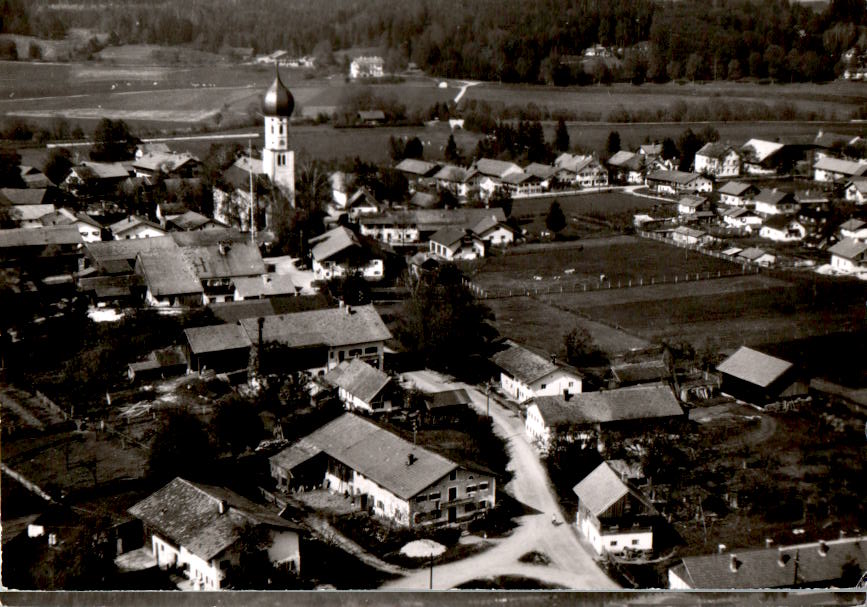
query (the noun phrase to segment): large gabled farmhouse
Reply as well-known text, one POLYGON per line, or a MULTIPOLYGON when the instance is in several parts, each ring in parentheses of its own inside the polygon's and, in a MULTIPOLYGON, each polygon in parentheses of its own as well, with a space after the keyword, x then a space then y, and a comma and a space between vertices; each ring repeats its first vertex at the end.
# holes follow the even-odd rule
POLYGON ((520 403, 536 396, 566 394, 576 394, 582 392, 582 375, 575 369, 558 363, 511 341, 506 341, 507 348, 491 356, 491 361, 501 370, 500 385, 505 392, 520 403))

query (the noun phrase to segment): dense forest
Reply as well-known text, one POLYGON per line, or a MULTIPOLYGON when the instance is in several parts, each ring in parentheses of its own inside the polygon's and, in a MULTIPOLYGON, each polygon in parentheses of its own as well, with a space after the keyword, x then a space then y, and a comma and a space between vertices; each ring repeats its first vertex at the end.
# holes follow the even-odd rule
POLYGON ((758 78, 792 81, 826 80, 836 77, 844 68, 843 52, 857 45, 860 51, 867 51, 864 1, 832 0, 821 10, 786 0, 541 0, 475 0, 469 3, 458 0, 294 0, 189 0, 185 3, 147 0, 82 0, 60 3, 49 0, 0 0, 0 31, 51 38, 61 38, 69 28, 94 28, 111 34, 112 42, 187 45, 201 50, 220 51, 233 47, 252 48, 260 54, 283 48, 294 54, 313 54, 322 62, 331 62, 336 51, 357 47, 381 47, 392 69, 412 62, 433 75, 513 82, 565 84, 618 80, 647 81, 758 78), (616 50, 613 61, 580 62, 582 51, 596 43, 616 50))

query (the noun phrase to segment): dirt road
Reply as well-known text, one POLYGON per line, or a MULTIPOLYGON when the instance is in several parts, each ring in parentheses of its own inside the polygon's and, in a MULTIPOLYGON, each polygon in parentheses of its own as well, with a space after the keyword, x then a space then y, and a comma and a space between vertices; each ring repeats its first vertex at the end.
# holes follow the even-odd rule
MULTIPOLYGON (((580 542, 572 524, 554 526, 551 521, 552 513, 562 521, 569 521, 560 510, 557 499, 549 484, 547 474, 535 451, 526 438, 522 421, 517 415, 497 402, 492 395, 489 404, 496 432, 507 442, 511 459, 509 467, 514 476, 507 486, 509 493, 519 501, 540 512, 523 516, 517 519, 519 525, 508 537, 495 541, 495 546, 478 555, 434 568, 433 585, 435 589, 449 589, 471 580, 502 575, 517 575, 572 589, 610 589, 618 587, 596 564, 588 548, 580 542), (549 565, 532 565, 519 562, 521 556, 534 550, 544 553, 551 560, 549 565)), ((472 399, 474 407, 480 412, 486 412, 486 396, 474 387, 452 382, 431 371, 420 371, 404 374, 407 379, 426 392, 464 387, 472 399)), ((423 570, 385 584, 384 589, 428 589, 429 571, 423 570)))

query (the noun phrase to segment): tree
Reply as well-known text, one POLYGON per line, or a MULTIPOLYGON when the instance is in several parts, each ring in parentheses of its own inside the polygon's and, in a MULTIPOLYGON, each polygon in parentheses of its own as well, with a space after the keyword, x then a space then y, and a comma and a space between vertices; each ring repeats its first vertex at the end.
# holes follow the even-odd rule
POLYGON ((564 119, 562 117, 558 120, 555 132, 555 147, 558 152, 567 152, 570 147, 570 136, 564 119))
POLYGON ((128 126, 123 120, 113 121, 104 117, 98 124, 94 131, 93 138, 93 144, 90 154, 92 160, 104 162, 114 162, 132 158, 136 146, 140 140, 131 133, 128 126))
POLYGON ((546 222, 546 226, 551 232, 558 233, 565 229, 567 222, 566 218, 560 206, 559 202, 556 200, 551 203, 545 222, 546 222))
POLYGON ((621 147, 621 141, 619 133, 616 131, 610 131, 607 138, 606 145, 606 153, 609 157, 615 154, 620 151, 621 147))
POLYGON ((454 164, 461 164, 463 160, 455 140, 453 134, 450 134, 444 150, 444 158, 446 162, 454 164))
POLYGON ((503 188, 496 188, 488 202, 488 206, 491 208, 499 208, 503 209, 504 214, 507 218, 511 215, 513 204, 513 200, 510 193, 503 188))
POLYGON ((463 275, 455 265, 447 264, 418 281, 414 286, 410 297, 404 304, 396 332, 403 346, 409 351, 420 353, 429 365, 442 369, 462 369, 473 355, 482 353, 496 333, 488 321, 493 320, 493 315, 490 309, 476 300, 463 281, 463 275))
POLYGON ((256 411, 254 405, 234 396, 232 396, 220 404, 212 422, 212 430, 219 446, 230 451, 234 455, 240 454, 247 448, 257 446, 265 433, 263 423, 256 411))
POLYGON ((764 74, 764 66, 761 53, 754 51, 749 54, 748 61, 749 71, 751 77, 758 78, 762 77, 764 74))
POLYGON ((403 158, 423 159, 424 149, 421 141, 418 137, 414 137, 408 140, 404 149, 403 158))
POLYGON ((698 136, 688 127, 680 136, 677 143, 679 152, 680 162, 678 168, 682 171, 689 171, 693 163, 696 152, 701 148, 703 144, 698 136))
POLYGON ((42 171, 53 183, 58 184, 62 182, 67 176, 72 165, 72 156, 69 148, 52 148, 49 153, 42 171))
POLYGON ((728 64, 727 69, 727 76, 729 80, 739 80, 742 76, 741 66, 740 62, 736 59, 732 59, 728 64))
POLYGON ((785 61, 786 58, 784 49, 778 45, 772 44, 766 50, 764 54, 764 61, 767 65, 768 74, 770 78, 776 80, 781 76, 785 61))
POLYGON ((699 74, 703 63, 703 58, 696 53, 689 54, 689 56, 685 65, 685 77, 694 82, 699 74))
POLYGON ((587 363, 599 356, 599 351, 591 335, 584 327, 576 326, 570 332, 565 335, 563 339, 566 356, 566 361, 571 365, 579 366, 587 363))
POLYGON ((181 476, 192 480, 206 476, 213 462, 214 454, 207 431, 202 423, 197 417, 185 410, 170 412, 164 419, 151 444, 148 462, 148 471, 150 476, 162 480, 167 480, 176 476, 181 476))
POLYGON ((15 150, 7 148, 0 148, 0 187, 19 188, 26 187, 21 175, 20 170, 21 157, 15 150))
POLYGON ((677 146, 674 141, 671 137, 665 137, 662 142, 661 157, 665 160, 669 160, 677 158, 678 154, 677 146))

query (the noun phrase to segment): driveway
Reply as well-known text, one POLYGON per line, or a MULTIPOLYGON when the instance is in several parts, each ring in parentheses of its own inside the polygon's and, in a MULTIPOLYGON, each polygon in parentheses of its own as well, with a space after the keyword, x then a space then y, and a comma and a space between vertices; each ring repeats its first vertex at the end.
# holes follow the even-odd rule
MULTIPOLYGON (((618 587, 596 564, 589 549, 579 541, 576 530, 572 524, 555 526, 551 523, 552 514, 562 521, 569 521, 560 510, 557 498, 549 484, 548 476, 534 449, 525 436, 524 425, 519 416, 502 405, 491 395, 489 405, 496 433, 507 441, 511 460, 508 467, 514 474, 506 488, 516 500, 540 512, 516 518, 518 526, 508 537, 498 540, 491 540, 494 546, 480 554, 434 568, 433 583, 435 589, 449 589, 471 580, 502 575, 517 575, 572 589, 612 589, 618 587), (534 550, 545 554, 551 560, 549 565, 532 565, 519 562, 521 556, 534 550)), ((451 381, 434 372, 426 370, 404 374, 405 378, 424 391, 437 391, 459 388, 466 389, 477 411, 485 412, 486 396, 474 387, 451 381)), ((423 570, 385 584, 384 589, 426 589, 429 584, 429 571, 423 570)))

